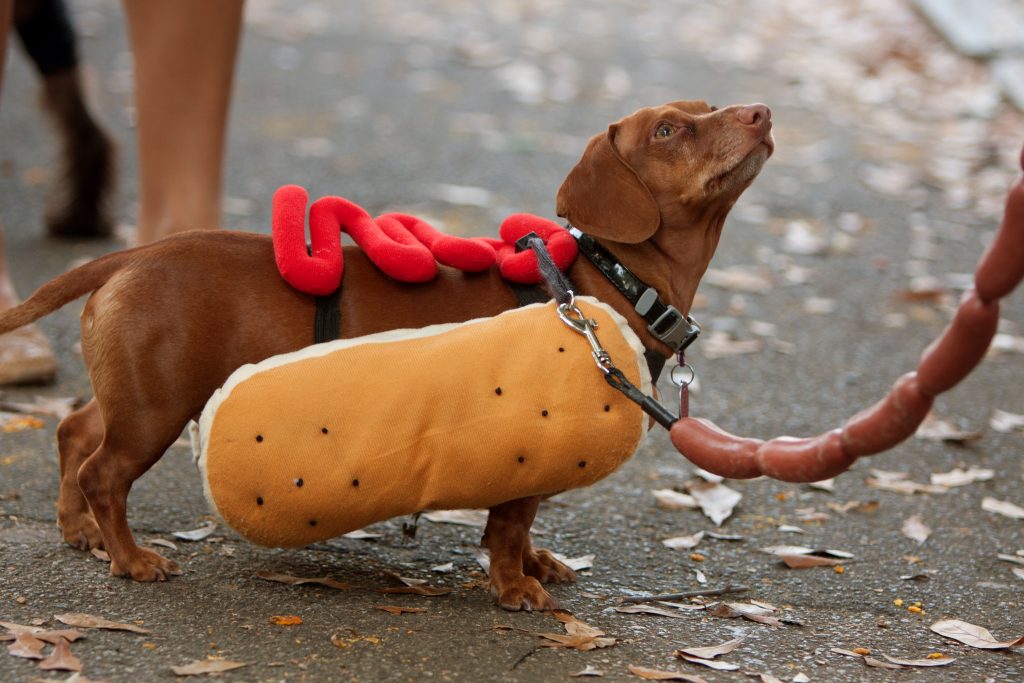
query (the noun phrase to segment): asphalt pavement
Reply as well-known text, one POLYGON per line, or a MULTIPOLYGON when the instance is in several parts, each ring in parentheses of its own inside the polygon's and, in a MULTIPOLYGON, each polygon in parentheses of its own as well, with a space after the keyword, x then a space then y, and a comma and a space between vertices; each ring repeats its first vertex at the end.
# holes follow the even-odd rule
MULTIPOLYGON (((305 185, 313 196, 340 194, 370 209, 416 212, 456 235, 494 235, 502 218, 520 210, 554 218, 554 194, 591 135, 642 105, 699 98, 716 105, 761 101, 772 107, 778 151, 734 210, 694 312, 706 331, 688 357, 700 377, 691 412, 756 437, 823 432, 883 395, 941 329, 999 218, 1000 198, 1019 173, 1014 162, 1024 141, 1024 115, 1002 100, 983 66, 957 54, 905 3, 801 2, 411 2, 340 3, 266 0, 249 4, 233 105, 226 170, 225 228, 268 233, 271 193, 284 182, 305 185)), ((1024 636, 1022 519, 992 511, 988 499, 1024 507, 1021 427, 1003 431, 993 415, 1024 413, 1024 299, 1019 291, 1004 305, 1000 347, 965 383, 936 401, 937 432, 954 440, 916 438, 856 465, 824 489, 765 480, 723 482, 743 497, 719 527, 699 509, 667 509, 652 492, 693 490, 700 476, 657 429, 623 469, 591 488, 569 492, 544 503, 534 528, 536 542, 574 559, 594 555, 576 583, 552 589, 564 609, 615 642, 592 650, 553 647, 540 633, 566 633, 553 615, 503 612, 488 595, 478 557, 479 527, 421 520, 412 539, 399 519, 370 526, 371 538, 342 538, 299 550, 253 548, 223 525, 196 542, 173 536, 212 521, 187 444, 178 444, 132 489, 128 517, 135 536, 179 562, 185 574, 165 583, 141 584, 112 577, 104 560, 63 545, 53 520, 58 478, 53 418, 35 411, 43 426, 5 414, 0 456, 0 621, 61 629, 55 615, 82 613, 144 628, 148 633, 91 629, 70 647, 88 680, 172 680, 174 668, 197 660, 246 664, 218 676, 229 681, 324 680, 560 681, 585 670, 606 680, 639 680, 629 666, 676 671, 713 681, 767 680, 854 681, 1024 681, 1021 649, 980 649, 935 634, 931 625, 952 618, 986 628, 1001 642, 1024 636), (746 590, 695 602, 679 597, 664 615, 621 611, 631 598, 728 587, 746 590), (763 548, 782 545, 843 551, 842 565, 792 569, 763 548), (740 647, 717 658, 738 668, 720 671, 677 658, 680 648, 717 645, 741 637, 740 647), (940 654, 956 662, 899 670, 875 667, 855 652, 914 660, 940 654), (438 597, 378 591, 401 585, 396 575, 452 590, 438 597), (338 580, 349 588, 279 583, 257 577, 266 572, 338 580), (741 603, 778 621, 725 617, 714 601, 741 603), (695 548, 670 550, 661 541, 704 531, 695 548), (953 485, 932 484, 931 477, 958 469, 975 472, 953 485)), ((77 261, 123 247, 123 242, 60 242, 42 235, 42 209, 53 172, 54 140, 36 106, 37 83, 23 56, 12 51, 0 111, 0 213, 15 281, 24 295, 77 261)), ((129 232, 137 210, 130 68, 120 4, 111 0, 72 1, 99 110, 120 144, 119 216, 129 232)), ((60 355, 59 379, 53 386, 4 388, 2 402, 89 396, 88 379, 77 353, 79 301, 40 322, 60 355)), ((38 670, 34 660, 0 655, 0 681, 65 680, 69 673, 38 670)))

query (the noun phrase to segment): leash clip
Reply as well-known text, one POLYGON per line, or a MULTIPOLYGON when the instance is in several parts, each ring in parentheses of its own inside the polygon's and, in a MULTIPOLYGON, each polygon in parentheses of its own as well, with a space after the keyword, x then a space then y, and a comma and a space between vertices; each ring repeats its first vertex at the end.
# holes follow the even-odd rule
POLYGON ((615 367, 609 354, 601 345, 596 335, 595 329, 598 325, 595 320, 586 318, 579 307, 575 305, 573 293, 569 291, 569 302, 558 305, 557 311, 560 319, 573 330, 585 336, 592 349, 592 355, 598 368, 606 375, 615 367))

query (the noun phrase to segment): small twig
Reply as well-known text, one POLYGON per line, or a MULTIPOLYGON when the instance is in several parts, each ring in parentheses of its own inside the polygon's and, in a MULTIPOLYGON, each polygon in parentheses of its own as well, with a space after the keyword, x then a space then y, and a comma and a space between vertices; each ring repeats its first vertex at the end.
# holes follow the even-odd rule
POLYGON ((513 671, 528 658, 537 652, 539 649, 538 647, 534 647, 526 652, 515 661, 511 665, 508 670, 513 671))
POLYGON ((659 594, 647 596, 638 596, 620 597, 619 602, 636 603, 659 601, 677 600, 697 597, 716 596, 747 591, 749 588, 745 586, 735 585, 728 585, 723 588, 699 590, 686 592, 665 594, 659 594))

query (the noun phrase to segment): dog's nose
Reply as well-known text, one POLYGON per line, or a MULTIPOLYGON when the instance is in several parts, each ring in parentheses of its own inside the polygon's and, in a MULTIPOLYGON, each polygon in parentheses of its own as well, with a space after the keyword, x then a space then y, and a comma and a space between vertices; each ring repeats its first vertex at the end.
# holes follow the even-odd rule
POLYGON ((771 122, 771 110, 764 104, 757 103, 755 104, 747 105, 740 108, 736 111, 737 118, 745 125, 765 125, 771 122))

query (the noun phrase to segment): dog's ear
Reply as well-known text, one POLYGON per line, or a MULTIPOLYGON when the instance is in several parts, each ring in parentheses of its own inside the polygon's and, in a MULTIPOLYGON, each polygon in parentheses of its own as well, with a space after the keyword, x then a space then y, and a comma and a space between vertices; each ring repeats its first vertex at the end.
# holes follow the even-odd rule
POLYGON ((589 142, 581 159, 566 178, 558 192, 556 207, 557 214, 582 231, 597 237, 625 243, 639 243, 651 237, 660 226, 660 214, 656 203, 650 191, 634 170, 622 157, 615 145, 619 124, 612 124, 606 133, 597 134, 589 142))

